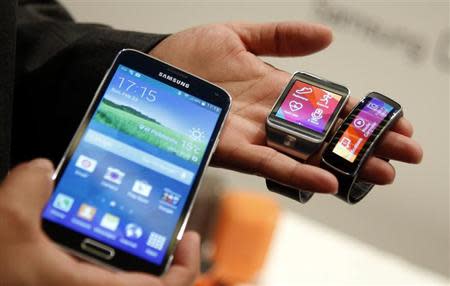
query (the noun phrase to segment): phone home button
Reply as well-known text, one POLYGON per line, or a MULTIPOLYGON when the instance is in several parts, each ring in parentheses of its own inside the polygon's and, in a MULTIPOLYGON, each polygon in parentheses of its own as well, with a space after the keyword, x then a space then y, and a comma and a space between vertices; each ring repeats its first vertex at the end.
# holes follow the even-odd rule
POLYGON ((113 258, 115 254, 115 250, 114 249, 96 241, 88 238, 85 238, 81 243, 81 249, 103 259, 109 260, 113 258))

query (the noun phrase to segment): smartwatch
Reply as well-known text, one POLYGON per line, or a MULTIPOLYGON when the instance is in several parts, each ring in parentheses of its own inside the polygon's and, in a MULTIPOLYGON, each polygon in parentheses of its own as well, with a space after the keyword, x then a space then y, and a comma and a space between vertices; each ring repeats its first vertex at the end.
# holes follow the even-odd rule
MULTIPOLYGON (((296 159, 303 162, 320 149, 346 103, 350 93, 349 89, 343 86, 305 72, 295 72, 291 79, 279 97, 267 118, 266 123, 267 145, 296 159)), ((306 191, 298 190, 271 180, 266 179, 266 184, 268 189, 296 200, 302 203, 306 202, 312 197, 313 193, 306 191)))
POLYGON ((354 204, 358 202, 369 193, 373 186, 372 184, 359 180, 358 175, 361 167, 374 150, 377 143, 382 137, 403 114, 402 108, 398 103, 387 97, 377 92, 372 92, 363 98, 359 103, 346 118, 334 135, 324 152, 321 162, 321 167, 331 172, 337 177, 339 184, 339 188, 336 196, 350 204, 354 204))

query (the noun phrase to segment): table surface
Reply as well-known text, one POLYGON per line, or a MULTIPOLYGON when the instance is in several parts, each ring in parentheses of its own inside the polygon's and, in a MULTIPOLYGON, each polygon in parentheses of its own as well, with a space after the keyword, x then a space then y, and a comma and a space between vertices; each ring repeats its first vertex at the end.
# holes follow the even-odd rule
POLYGON ((398 257, 373 247, 342 233, 336 231, 319 223, 312 221, 289 210, 283 210, 274 234, 272 245, 264 268, 257 281, 256 285, 279 286, 304 285, 429 285, 450 285, 450 281, 437 274, 416 266, 398 257))

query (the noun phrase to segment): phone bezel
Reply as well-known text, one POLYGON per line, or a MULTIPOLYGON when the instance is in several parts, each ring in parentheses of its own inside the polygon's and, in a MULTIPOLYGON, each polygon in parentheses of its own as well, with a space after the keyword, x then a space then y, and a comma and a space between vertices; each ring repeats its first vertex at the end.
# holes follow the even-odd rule
POLYGON ((172 236, 169 242, 169 246, 160 265, 155 264, 107 244, 108 243, 100 242, 115 250, 115 255, 110 260, 95 256, 80 247, 83 240, 90 237, 72 230, 64 226, 42 218, 42 227, 49 237, 73 254, 91 258, 90 260, 102 265, 107 265, 113 268, 134 271, 139 271, 159 275, 164 272, 174 250, 183 233, 203 174, 210 159, 231 105, 231 96, 223 89, 207 81, 148 55, 135 50, 126 49, 119 52, 103 79, 91 103, 55 172, 53 178, 56 186, 79 143, 92 117, 119 65, 123 65, 187 93, 191 94, 203 100, 222 108, 214 130, 208 143, 197 173, 191 186, 191 190, 182 211, 172 236), (183 86, 158 76, 160 72, 171 75, 189 83, 189 87, 183 86))
POLYGON ((345 175, 355 176, 358 172, 365 160, 373 151, 375 145, 381 137, 396 121, 403 114, 401 105, 389 98, 377 92, 371 92, 358 103, 340 126, 333 136, 322 157, 322 162, 326 164, 341 173, 345 175), (347 129, 353 120, 368 103, 373 98, 378 99, 392 106, 393 108, 375 129, 362 148, 353 162, 351 162, 333 152, 334 148, 343 134, 347 129))
POLYGON ((309 73, 299 71, 294 73, 288 84, 286 85, 267 118, 267 123, 270 127, 306 140, 318 143, 323 142, 327 136, 331 128, 335 123, 339 115, 347 102, 350 95, 350 90, 344 86, 338 84, 309 73), (277 117, 276 114, 296 81, 300 81, 321 89, 334 93, 342 97, 340 100, 334 111, 330 117, 325 127, 323 132, 318 132, 308 128, 277 117))

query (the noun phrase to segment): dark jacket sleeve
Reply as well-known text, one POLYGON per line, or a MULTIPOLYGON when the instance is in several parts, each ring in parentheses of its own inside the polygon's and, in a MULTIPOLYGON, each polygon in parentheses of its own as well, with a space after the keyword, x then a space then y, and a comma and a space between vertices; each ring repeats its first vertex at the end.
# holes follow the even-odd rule
POLYGON ((14 164, 18 162, 41 156, 50 158, 56 163, 61 157, 89 104, 104 74, 117 53, 124 48, 132 48, 147 52, 160 42, 167 35, 159 35, 115 30, 102 25, 75 23, 69 14, 56 2, 49 0, 45 1, 23 1, 19 4, 17 16, 17 42, 16 79, 13 113, 11 162, 14 164))

